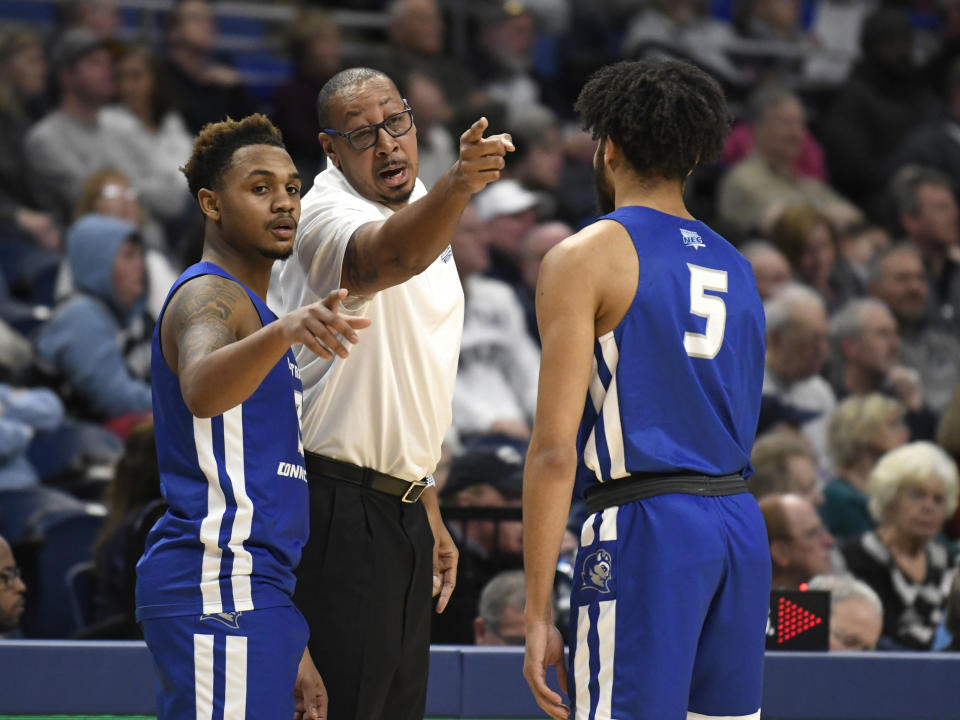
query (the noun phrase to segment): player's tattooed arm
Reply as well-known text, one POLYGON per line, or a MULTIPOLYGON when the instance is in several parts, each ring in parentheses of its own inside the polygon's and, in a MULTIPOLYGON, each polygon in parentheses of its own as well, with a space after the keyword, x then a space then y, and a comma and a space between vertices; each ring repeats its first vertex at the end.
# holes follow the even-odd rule
POLYGON ((163 338, 171 342, 176 349, 172 354, 164 353, 176 373, 189 372, 197 362, 214 351, 237 340, 240 316, 253 310, 250 300, 240 286, 221 277, 209 275, 197 279, 184 285, 177 294, 164 318, 163 338))

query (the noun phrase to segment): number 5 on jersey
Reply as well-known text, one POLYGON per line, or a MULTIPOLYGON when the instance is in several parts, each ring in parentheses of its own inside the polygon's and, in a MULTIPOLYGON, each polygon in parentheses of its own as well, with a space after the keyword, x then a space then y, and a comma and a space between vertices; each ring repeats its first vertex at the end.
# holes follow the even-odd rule
POLYGON ((705 333, 684 332, 684 348, 689 356, 707 359, 713 359, 722 347, 725 329, 726 307, 722 298, 707 294, 708 290, 716 292, 726 293, 728 288, 726 271, 703 267, 687 263, 690 274, 690 313, 706 319, 705 333))

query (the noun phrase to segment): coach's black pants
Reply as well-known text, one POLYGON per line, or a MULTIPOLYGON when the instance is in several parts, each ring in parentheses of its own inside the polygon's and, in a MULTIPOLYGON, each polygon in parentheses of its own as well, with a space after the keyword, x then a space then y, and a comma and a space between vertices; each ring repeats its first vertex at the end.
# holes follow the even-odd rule
POLYGON ((329 691, 329 720, 422 720, 425 708, 430 635, 433 537, 422 502, 404 504, 399 497, 309 473, 311 532, 298 568, 294 600, 310 625, 309 651, 329 691))

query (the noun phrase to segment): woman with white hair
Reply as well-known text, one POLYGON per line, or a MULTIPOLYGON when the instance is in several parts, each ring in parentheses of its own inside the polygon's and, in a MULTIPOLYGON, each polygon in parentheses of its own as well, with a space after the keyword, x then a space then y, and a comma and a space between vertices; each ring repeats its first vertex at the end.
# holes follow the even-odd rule
POLYGON ((956 464, 942 449, 930 442, 914 442, 888 452, 879 460, 869 476, 867 488, 869 510, 877 524, 876 530, 867 532, 844 547, 843 554, 849 571, 872 587, 881 599, 884 609, 883 635, 902 647, 925 650, 930 648, 936 629, 941 622, 954 573, 955 560, 942 545, 934 541, 945 520, 956 509, 958 498, 958 474, 956 464))

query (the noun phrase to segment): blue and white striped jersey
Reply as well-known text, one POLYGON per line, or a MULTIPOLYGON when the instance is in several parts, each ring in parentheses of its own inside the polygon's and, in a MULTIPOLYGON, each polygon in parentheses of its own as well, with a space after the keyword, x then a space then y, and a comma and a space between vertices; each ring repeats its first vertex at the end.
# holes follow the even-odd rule
POLYGON ((582 462, 598 482, 638 473, 664 473, 684 470, 713 475, 751 472, 749 457, 757 425, 764 367, 764 314, 750 264, 732 245, 701 222, 684 219, 641 206, 627 206, 603 217, 620 223, 630 234, 640 262, 636 296, 619 326, 595 341, 594 367, 578 438, 582 462))
MULTIPOLYGON (((159 319, 153 336, 152 357, 153 410, 162 491, 170 507, 149 533, 144 554, 137 566, 137 615, 139 619, 195 614, 224 613, 290 605, 295 582, 294 571, 308 535, 308 496, 299 424, 302 388, 294 355, 289 351, 270 371, 256 391, 241 404, 214 418, 197 418, 186 408, 177 379, 162 356, 159 319)), ((172 287, 163 308, 182 284, 201 275, 214 274, 242 284, 216 265, 204 261, 187 269, 172 287)), ((264 325, 277 317, 255 293, 244 286, 264 325)))

